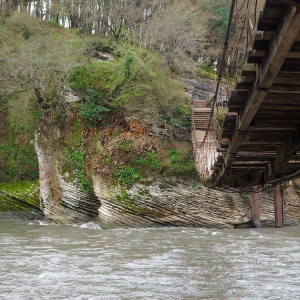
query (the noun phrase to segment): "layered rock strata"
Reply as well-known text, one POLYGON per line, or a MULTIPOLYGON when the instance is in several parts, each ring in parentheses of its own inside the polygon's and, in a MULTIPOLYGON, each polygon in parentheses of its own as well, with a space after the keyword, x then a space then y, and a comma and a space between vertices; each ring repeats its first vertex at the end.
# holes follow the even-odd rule
POLYGON ((89 193, 85 193, 79 189, 76 185, 63 179, 58 170, 57 163, 50 153, 36 145, 36 149, 39 165, 40 187, 41 206, 46 218, 52 221, 65 224, 79 222, 87 222, 93 220, 97 217, 100 204, 98 199, 93 192, 89 193))
MULTIPOLYGON (((36 146, 40 173, 40 183, 41 207, 47 219, 60 223, 86 222, 92 220, 98 222, 103 228, 123 227, 170 226, 198 226, 224 228, 232 228, 251 225, 251 204, 249 194, 238 193, 237 191, 219 191, 210 189, 192 181, 184 181, 178 178, 149 178, 148 182, 135 184, 130 188, 109 185, 100 175, 93 175, 93 190, 88 194, 81 191, 74 183, 66 181, 60 173, 55 157, 49 148, 48 150, 46 142, 43 147, 36 146)), ((290 187, 285 194, 285 224, 297 223, 300 215, 300 203, 299 198, 290 187)), ((149 135, 163 139, 174 138, 190 139, 190 134, 179 128, 175 131, 162 124, 155 124, 148 122, 151 129, 149 135)), ((272 191, 266 191, 260 195, 260 205, 262 224, 274 225, 274 212, 272 191)), ((208 80, 201 83, 185 80, 192 97, 208 100, 213 94, 213 82, 208 80)), ((127 118, 128 123, 131 118, 127 118)))

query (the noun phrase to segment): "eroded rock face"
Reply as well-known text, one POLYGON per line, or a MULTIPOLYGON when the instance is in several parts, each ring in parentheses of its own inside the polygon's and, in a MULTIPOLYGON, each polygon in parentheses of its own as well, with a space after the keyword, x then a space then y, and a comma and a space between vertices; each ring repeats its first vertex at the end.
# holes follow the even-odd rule
POLYGON ((0 189, 0 220, 39 220, 43 219, 43 214, 39 207, 39 186, 38 182, 31 182, 29 185, 27 182, 26 186, 18 187, 13 186, 7 187, 3 190, 0 189))
POLYGON ((47 150, 41 149, 36 143, 36 149, 39 165, 41 208, 42 209, 46 218, 52 221, 63 224, 81 222, 86 222, 97 219, 98 214, 98 210, 100 203, 96 195, 92 192, 88 194, 83 192, 77 187, 73 183, 65 181, 58 171, 57 164, 55 160, 47 150))
MULTIPOLYGON (((40 187, 41 207, 47 219, 60 223, 69 223, 93 221, 99 222, 102 228, 123 227, 174 226, 196 226, 226 228, 232 228, 251 225, 251 203, 249 195, 235 192, 213 190, 191 181, 184 181, 177 178, 152 178, 146 183, 139 183, 127 189, 116 186, 111 186, 99 175, 93 175, 93 191, 88 194, 84 193, 74 184, 65 180, 58 170, 57 161, 47 145, 47 136, 42 147, 36 146, 40 175, 40 187)), ((285 191, 285 223, 297 222, 300 215, 300 204, 299 197, 291 188, 285 191)), ((271 191, 260 194, 260 208, 262 224, 274 225, 274 214, 273 195, 271 191)), ((159 124, 149 124, 150 134, 159 138, 172 138, 185 136, 190 139, 189 134, 179 131, 175 133, 159 124)), ((208 100, 213 94, 213 88, 211 81, 202 83, 192 82, 187 82, 193 86, 193 90, 202 90, 200 94, 192 96, 208 100)), ((126 121, 130 123, 130 118, 126 121)))
POLYGON ((190 93, 189 91, 192 100, 196 99, 207 100, 211 99, 214 95, 216 86, 215 82, 213 80, 207 79, 202 78, 201 81, 197 81, 189 79, 183 79, 183 81, 187 84, 191 86, 190 93))
POLYGON ((250 221, 251 215, 249 212, 250 206, 247 201, 241 201, 241 197, 237 194, 229 196, 217 191, 212 190, 199 185, 195 186, 192 182, 175 179, 165 179, 157 178, 147 185, 138 183, 121 195, 119 188, 110 188, 98 177, 94 177, 94 186, 96 195, 101 201, 101 205, 99 209, 99 221, 103 227, 136 226, 199 226, 225 228, 233 228, 237 224, 246 223, 250 221))
MULTIPOLYGON (((58 172, 57 167, 50 154, 37 147, 37 151, 40 171, 40 185, 41 207, 47 219, 60 223, 65 223, 85 222, 93 220, 100 223, 103 228, 122 227, 174 226, 196 226, 226 228, 233 228, 243 226, 250 226, 251 220, 251 205, 249 195, 237 193, 223 192, 207 188, 199 184, 189 181, 183 181, 176 178, 167 179, 156 178, 145 184, 136 184, 129 189, 124 189, 114 186, 110 186, 99 176, 93 176, 93 191, 89 194, 84 193, 72 183, 66 182, 58 172)), ((299 198, 292 188, 285 190, 285 223, 297 222, 300 214, 300 207, 299 198)), ((274 221, 273 191, 267 191, 260 194, 260 201, 261 219, 263 224, 273 225, 274 221)))

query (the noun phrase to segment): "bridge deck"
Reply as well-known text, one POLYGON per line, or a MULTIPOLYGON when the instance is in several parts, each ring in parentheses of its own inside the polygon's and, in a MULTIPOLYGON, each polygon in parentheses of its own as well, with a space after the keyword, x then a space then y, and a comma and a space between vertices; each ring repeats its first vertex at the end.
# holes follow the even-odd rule
POLYGON ((229 104, 229 111, 225 118, 222 135, 221 146, 222 161, 216 162, 212 169, 211 183, 213 186, 224 185, 235 187, 247 186, 251 184, 260 184, 282 180, 289 180, 300 176, 300 36, 299 32, 300 24, 300 9, 285 3, 297 3, 297 1, 292 1, 267 0, 264 9, 260 17, 257 28, 258 32, 254 36, 252 45, 253 49, 248 56, 248 64, 244 66, 241 76, 237 78, 236 90, 231 93, 229 104))

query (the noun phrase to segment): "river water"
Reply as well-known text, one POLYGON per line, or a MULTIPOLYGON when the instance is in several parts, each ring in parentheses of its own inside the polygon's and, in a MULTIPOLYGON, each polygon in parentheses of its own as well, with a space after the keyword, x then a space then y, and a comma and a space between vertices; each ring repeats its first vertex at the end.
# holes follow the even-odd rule
POLYGON ((282 229, 236 230, 223 230, 196 228, 163 228, 102 230, 97 224, 91 223, 80 225, 53 225, 42 222, 37 223, 1 221, 0 226, 0 299, 110 299, 265 299, 300 299, 300 227, 286 227, 282 229))

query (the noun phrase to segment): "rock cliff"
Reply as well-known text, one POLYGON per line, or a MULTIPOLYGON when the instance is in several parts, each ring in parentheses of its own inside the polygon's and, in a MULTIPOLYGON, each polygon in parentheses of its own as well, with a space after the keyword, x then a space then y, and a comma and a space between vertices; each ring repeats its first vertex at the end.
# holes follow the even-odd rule
MULTIPOLYGON (((210 189, 191 181, 186 181, 175 178, 156 178, 148 184, 135 184, 121 196, 119 186, 112 186, 108 184, 99 176, 93 175, 93 192, 89 194, 82 192, 76 185, 66 182, 55 168, 55 172, 51 174, 50 158, 38 150, 40 168, 41 206, 47 219, 60 223, 84 222, 93 220, 100 223, 103 228, 126 227, 167 226, 198 226, 224 228, 249 227, 251 222, 251 205, 249 195, 235 192, 227 192, 210 189), (56 193, 52 187, 55 180, 56 193)), ((297 223, 300 212, 300 203, 298 196, 290 186, 285 192, 285 224, 297 223)), ((274 212, 272 191, 266 191, 260 195, 261 218, 263 225, 274 225, 274 212)))
MULTIPOLYGON (((39 165, 41 207, 47 219, 60 223, 85 222, 93 220, 100 223, 103 228, 122 227, 171 226, 199 226, 225 228, 234 228, 244 226, 250 226, 251 220, 251 204, 249 194, 241 193, 234 191, 220 191, 207 188, 195 180, 171 176, 148 176, 147 180, 136 182, 129 187, 125 187, 119 184, 113 184, 102 174, 90 168, 92 187, 89 193, 83 191, 75 181, 66 179, 59 164, 59 158, 54 146, 49 144, 47 137, 48 132, 43 131, 41 136, 37 138, 36 149, 39 165)), ((148 128, 147 133, 148 138, 167 140, 190 140, 190 134, 181 128, 172 129, 164 125, 143 120, 143 126, 148 128)), ((297 222, 300 215, 300 202, 298 196, 290 186, 285 192, 285 224, 297 222)), ((201 83, 189 80, 185 80, 187 91, 194 98, 209 99, 213 95, 214 83, 206 79, 201 83)), ((261 219, 263 224, 274 224, 273 196, 271 191, 265 191, 260 196, 261 219)), ((119 144, 111 142, 110 138, 106 138, 108 147, 106 152, 118 151, 119 144)), ((133 119, 135 123, 140 121, 133 117, 126 117, 122 122, 128 124, 124 127, 129 127, 133 119)), ((60 128, 52 128, 52 133, 59 138, 63 139, 65 135, 59 132, 60 128)), ((99 145, 99 140, 95 145, 101 148, 105 148, 104 144, 99 145)), ((117 157, 115 153, 110 157, 106 156, 105 159, 117 157)), ((93 152, 90 148, 87 153, 92 156, 93 152)), ((142 137, 138 135, 132 138, 137 140, 142 137)), ((112 172, 111 168, 105 172, 112 172)), ((67 130, 73 130, 70 126, 67 130)))

